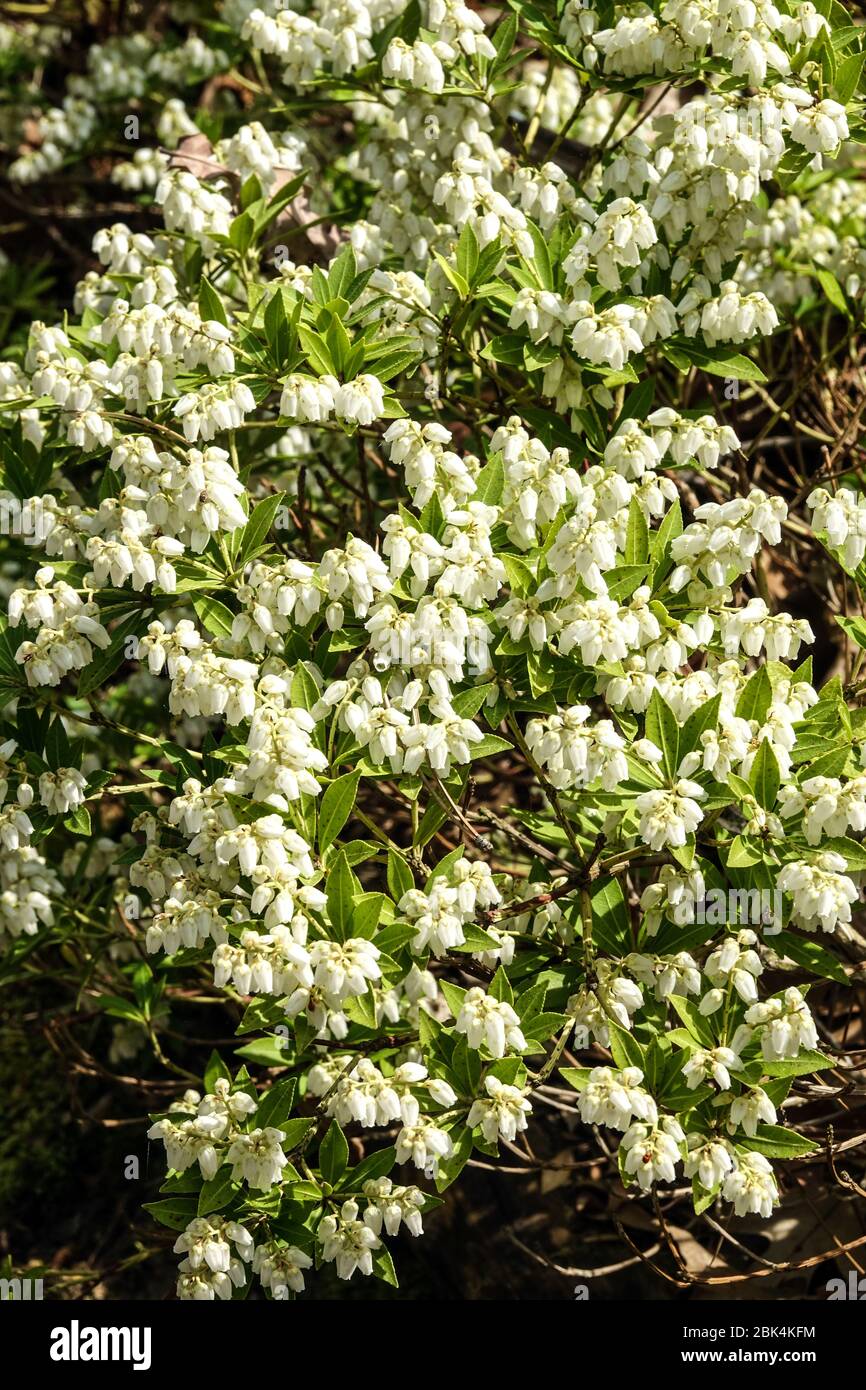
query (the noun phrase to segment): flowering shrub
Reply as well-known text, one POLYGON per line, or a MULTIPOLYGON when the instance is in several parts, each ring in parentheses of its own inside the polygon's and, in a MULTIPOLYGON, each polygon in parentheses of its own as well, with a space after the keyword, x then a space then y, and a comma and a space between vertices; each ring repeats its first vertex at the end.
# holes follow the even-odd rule
POLYGON ((321 1263, 394 1282, 389 1242, 403 1226, 414 1237, 468 1161, 517 1147, 552 1087, 575 1123, 594 1127, 635 1199, 687 1180, 695 1210, 771 1215, 791 1162, 821 1149, 788 1121, 803 1078, 834 1065, 809 1004, 810 984, 849 978, 863 942, 851 920, 866 859, 866 733, 856 677, 817 679, 808 650, 815 633, 767 585, 773 557, 808 545, 834 578, 845 636, 866 648, 866 624, 847 603, 866 588, 866 501, 842 456, 857 434, 803 433, 830 444, 806 488, 752 479, 754 449, 790 411, 773 397, 772 362, 805 338, 825 363, 845 350, 866 293, 866 193, 854 171, 862 120, 863 35, 836 1, 666 0, 624 5, 555 0, 473 10, 461 0, 310 0, 297 8, 228 0, 157 36, 146 29, 93 46, 56 107, 38 107, 30 74, 60 51, 62 32, 7 25, 1 36, 22 126, 7 142, 13 190, 105 160, 131 218, 98 227, 70 314, 32 324, 0 366, 7 610, 0 650, 3 701, 0 925, 8 979, 59 952, 115 1024, 115 1060, 151 1047, 177 1087, 147 1133, 164 1147, 167 1176, 151 1216, 177 1233, 180 1298, 229 1298, 255 1281, 275 1299, 301 1293, 321 1263), (239 1042, 216 1048, 201 1079, 173 1061, 169 1025, 179 999, 220 1006, 239 1042), (140 143, 121 161, 117 131, 133 117, 140 143))

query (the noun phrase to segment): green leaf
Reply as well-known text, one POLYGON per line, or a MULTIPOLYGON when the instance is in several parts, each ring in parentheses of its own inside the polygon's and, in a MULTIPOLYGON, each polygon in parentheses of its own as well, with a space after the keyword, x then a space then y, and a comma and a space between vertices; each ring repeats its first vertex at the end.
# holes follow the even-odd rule
POLYGON ((846 860, 847 868, 854 873, 866 870, 866 846, 846 836, 832 837, 821 842, 820 849, 824 851, 831 851, 838 854, 846 860))
POLYGON ((456 291, 462 301, 469 297, 469 284, 456 268, 451 266, 439 253, 434 251, 434 258, 444 273, 448 281, 456 291))
POLYGON ((651 1094, 655 1094, 661 1086, 667 1067, 670 1049, 666 1038, 664 1047, 658 1037, 654 1037, 645 1052, 645 1085, 651 1094), (667 1045, 668 1051, 664 1050, 667 1045))
POLYGON ((203 1076, 205 1092, 212 1092, 217 1079, 232 1080, 231 1073, 218 1052, 214 1049, 210 1054, 203 1076))
POLYGON ((277 513, 285 500, 285 493, 278 492, 260 501, 254 508, 241 533, 240 542, 237 558, 237 564, 242 565, 259 550, 272 527, 277 513))
POLYGON ((291 691, 291 702, 294 707, 299 707, 309 711, 318 700, 320 692, 319 687, 312 669, 308 663, 302 661, 298 663, 292 678, 291 691))
POLYGON ((550 1039, 564 1027, 569 1021, 569 1016, 558 1012, 545 1011, 536 1015, 524 1026, 522 1030, 529 1041, 544 1042, 550 1039))
POLYGON ((679 728, 675 715, 656 689, 653 694, 646 712, 645 725, 645 734, 662 752, 662 764, 670 781, 675 780, 679 763, 679 728))
POLYGON ((830 752, 814 759, 809 762, 808 771, 809 777, 840 777, 845 771, 851 751, 851 745, 846 742, 835 748, 830 752))
POLYGON ((429 842, 448 818, 448 811, 437 802, 432 801, 428 804, 417 830, 413 838, 413 847, 421 849, 429 842))
POLYGON ((517 334, 503 334, 495 336, 486 344, 480 353, 482 359, 514 366, 522 367, 524 363, 524 352, 526 340, 517 334))
POLYGON ((480 1086, 482 1071, 482 1060, 477 1050, 469 1048, 465 1037, 460 1037, 455 1045, 451 1058, 450 1069, 456 1081, 459 1094, 470 1096, 476 1094, 480 1086))
POLYGON ((457 270, 469 286, 472 282, 479 262, 479 247, 477 238, 472 227, 471 222, 467 220, 464 224, 458 242, 456 256, 457 270))
POLYGON ((713 1089, 708 1086, 699 1086, 695 1088, 689 1088, 684 1078, 680 1075, 668 1076, 658 1094, 658 1098, 666 1108, 677 1114, 694 1110, 714 1095, 713 1089))
POLYGON ((236 1033, 240 1036, 252 1032, 259 1032, 267 1029, 282 1021, 284 1015, 275 998, 271 997, 253 998, 247 1006, 242 1018, 236 1029, 236 1033))
POLYGON ((775 804, 780 784, 780 769, 770 742, 764 738, 760 745, 752 766, 749 782, 758 803, 764 810, 771 811, 775 804))
POLYGON ((79 696, 84 696, 103 686, 127 657, 127 638, 145 630, 152 616, 152 610, 138 611, 128 616, 114 631, 109 647, 99 652, 89 664, 80 671, 78 678, 77 689, 79 696))
POLYGON ((374 1152, 363 1159, 360 1164, 348 1170, 338 1185, 358 1192, 364 1183, 388 1175, 393 1168, 396 1161, 396 1151, 394 1147, 388 1147, 374 1152))
POLYGON ((5 615, 0 614, 0 685, 7 690, 26 686, 26 680, 22 668, 15 659, 19 639, 10 632, 5 615))
POLYGON ((346 1000, 342 1006, 343 1011, 352 1022, 370 1030, 375 1030, 377 1026, 377 1015, 374 997, 369 987, 361 996, 352 996, 346 1000))
POLYGON ((325 329, 325 338, 336 372, 341 375, 347 375, 346 369, 352 350, 352 345, 346 329, 339 316, 335 313, 331 313, 330 321, 325 329))
POLYGON ((202 276, 199 289, 198 302, 199 311, 202 319, 206 321, 214 321, 226 326, 228 325, 228 318, 222 301, 218 293, 206 276, 202 276))
POLYGON ((500 944, 496 939, 473 922, 468 922, 463 925, 464 937, 464 943, 453 948, 456 952, 465 953, 475 953, 495 950, 500 944))
POLYGON ((174 1173, 168 1176, 159 1189, 161 1193, 186 1196, 190 1194, 198 1194, 202 1184, 202 1180, 197 1166, 182 1173, 174 1173))
POLYGON ((245 210, 262 199, 262 190, 260 182, 255 174, 250 174, 243 183, 239 195, 239 206, 245 210))
POLYGON ((384 1245, 373 1254, 373 1273, 375 1277, 395 1288, 399 1287, 398 1281, 391 1254, 384 1245))
POLYGON ((555 286, 549 248, 542 232, 532 221, 527 220, 527 228, 533 241, 534 255, 531 263, 542 288, 548 290, 553 290, 555 286))
POLYGON ((783 1058, 764 1063, 763 1068, 766 1075, 775 1078, 786 1078, 804 1075, 810 1075, 835 1066, 834 1060, 815 1050, 802 1052, 795 1058, 783 1058))
POLYGON ((143 1209, 148 1212, 157 1221, 175 1231, 184 1231, 197 1214, 197 1203, 193 1198, 177 1197, 171 1197, 162 1200, 143 1204, 143 1209))
POLYGON ((518 1086, 522 1084, 521 1073, 525 1074, 525 1067, 521 1058, 512 1056, 496 1060, 490 1067, 490 1073, 505 1084, 518 1086))
POLYGON ((450 1158, 439 1164, 435 1182, 437 1191, 441 1192, 453 1183, 459 1175, 471 1156, 473 1148, 473 1141, 472 1134, 465 1126, 460 1128, 459 1132, 456 1138, 452 1135, 454 1151, 450 1158))
POLYGON ((70 814, 64 818, 63 825, 73 833, 87 837, 91 835, 92 829, 90 812, 86 806, 80 805, 70 814))
POLYGON ((614 433, 625 420, 634 419, 641 421, 645 420, 652 407, 655 391, 655 380, 652 376, 641 381, 626 397, 621 411, 614 425, 614 433))
POLYGON ((738 835, 731 841, 725 862, 728 869, 747 868, 765 862, 766 854, 764 843, 760 838, 742 835, 738 835))
POLYGON ((721 1188, 721 1184, 716 1184, 712 1190, 704 1189, 696 1174, 692 1179, 692 1187, 693 1205, 696 1215, 700 1215, 711 1206, 716 1199, 721 1188))
MULTIPOLYGON (((855 44, 859 46, 862 35, 862 29, 856 25, 843 24, 839 29, 834 28, 832 35, 832 41, 835 51, 841 52, 855 44)), ((821 4, 815 7, 821 12, 821 4)))
POLYGON ((522 992, 516 999, 514 1006, 520 1018, 522 1023, 528 1022, 542 1011, 550 984, 547 980, 541 979, 522 992))
POLYGON ((634 1035, 609 1019, 608 1024, 610 1040, 609 1048, 618 1068, 637 1067, 643 1072, 645 1067, 643 1050, 634 1035))
POLYGON ((866 54, 859 52, 851 55, 840 63, 837 68, 834 82, 831 92, 832 97, 843 106, 847 105, 855 95, 861 82, 866 54))
POLYGON ((348 1162, 349 1148, 341 1127, 333 1120, 319 1148, 318 1164, 323 1180, 334 1186, 345 1172, 348 1162))
POLYGON ((630 918, 622 888, 616 877, 598 881, 591 892, 592 928, 594 941, 606 952, 613 956, 625 954, 633 948, 630 918))
POLYGON ((452 1015, 456 1019, 461 1011, 467 990, 441 978, 439 983, 446 1003, 452 1015))
MULTIPOLYGON (((414 349, 399 349, 376 356, 371 359, 370 353, 365 353, 363 365, 370 368, 372 372, 381 382, 388 382, 400 375, 409 372, 409 368, 418 364, 421 360, 419 352, 414 349)), ((405 413, 393 396, 386 399, 382 419, 405 413)), ((347 359, 343 369, 347 380, 357 373, 353 355, 347 359)))
POLYGON ((282 186, 270 199, 263 214, 259 216, 256 222, 256 229, 259 233, 275 220, 295 197, 303 186, 306 176, 306 170, 302 172, 282 186))
POLYGON ((268 1037, 256 1040, 236 1049, 234 1054, 238 1057, 262 1066, 284 1066, 286 1062, 286 1037, 273 1035, 268 1037))
POLYGON ((681 759, 701 746, 701 736, 707 729, 716 729, 720 709, 721 695, 717 694, 709 701, 699 706, 689 717, 681 728, 679 736, 679 754, 681 759))
POLYGON ((259 1128, 271 1127, 282 1129, 292 1110, 297 1083, 294 1077, 274 1083, 260 1100, 255 1119, 255 1125, 259 1128))
POLYGON ((492 455, 475 479, 476 490, 474 499, 491 506, 498 506, 501 500, 504 486, 504 468, 501 454, 497 453, 492 455))
POLYGON ((643 565, 649 558, 649 531, 646 518, 637 498, 633 497, 629 506, 627 537, 624 557, 628 565, 643 565))
POLYGON ((772 687, 767 667, 762 665, 750 678, 741 692, 736 708, 737 717, 749 720, 754 719, 759 725, 763 724, 772 699, 772 687))
MULTIPOLYGON (((845 984, 850 983, 842 965, 831 952, 814 940, 797 935, 789 931, 784 931, 772 937, 772 947, 781 955, 786 956, 808 970, 813 974, 845 984)), ((822 845, 822 849, 826 849, 826 845, 822 845)))
POLYGON ((416 934, 416 930, 413 924, 405 922, 395 922, 384 926, 376 934, 376 944, 380 951, 393 958, 409 943, 416 934))
POLYGON ((737 1143, 742 1147, 762 1154, 767 1157, 774 1157, 789 1159, 808 1155, 820 1150, 820 1145, 816 1142, 778 1125, 761 1125, 755 1137, 738 1136, 737 1143))
POLYGON ((348 300, 347 291, 357 276, 357 264, 351 246, 346 246, 332 263, 328 271, 328 286, 332 299, 343 298, 348 300))
POLYGON ((370 939, 374 936, 383 909, 388 900, 385 895, 377 892, 368 892, 355 897, 353 905, 352 936, 370 939))
POLYGON ((499 966, 488 988, 488 992, 491 997, 503 1002, 513 1005, 513 992, 504 967, 499 966))
POLYGON ((326 892, 328 916, 337 939, 343 941, 350 937, 353 914, 353 907, 356 881, 349 866, 344 851, 341 849, 335 859, 328 875, 326 892))
POLYGON ((457 714, 462 718, 473 718, 483 706, 489 695, 495 691, 495 687, 490 682, 482 685, 473 687, 459 693, 452 699, 452 705, 457 714))
POLYGON ((535 580, 530 566, 523 560, 515 556, 503 553, 500 558, 505 567, 510 587, 514 594, 524 597, 531 593, 535 580))
POLYGON ((250 212, 246 211, 234 218, 229 227, 229 241, 231 246, 242 253, 247 252, 255 239, 257 229, 254 217, 250 212))
POLYGON ((665 574, 669 559, 670 546, 673 540, 681 534, 683 529, 682 514, 678 499, 668 510, 658 530, 651 536, 651 556, 654 564, 660 575, 665 574))
POLYGON ((763 383, 767 381, 767 377, 755 363, 745 356, 720 346, 709 348, 702 343, 677 337, 660 343, 659 348, 662 354, 683 372, 693 365, 707 373, 725 378, 763 383))
POLYGON ((696 851, 694 837, 690 836, 684 845, 680 846, 669 846, 670 852, 672 856, 680 866, 688 872, 692 870, 696 851))
POLYGON ((583 1091, 591 1079, 593 1074, 594 1068, 589 1067, 585 1068, 559 1068, 559 1075, 570 1085, 575 1089, 579 1091, 583 1091))
POLYGON ((402 897, 415 886, 412 871, 404 857, 396 851, 389 849, 387 864, 387 882, 389 891, 395 902, 399 902, 402 897))
POLYGON ((425 505, 421 513, 419 520, 420 529, 439 539, 444 531, 445 523, 444 515, 438 495, 434 492, 430 499, 425 505))
POLYGON ((839 615, 834 615, 837 623, 845 632, 847 636, 861 648, 866 648, 866 620, 859 617, 850 618, 839 615))
POLYGON ((203 1185, 199 1195, 196 1215, 201 1217, 225 1208, 240 1189, 241 1183, 233 1180, 231 1165, 225 1164, 220 1169, 213 1179, 206 1181, 203 1185))
POLYGON ((141 1009, 129 1001, 115 995, 103 995, 98 999, 98 1004, 109 1016, 129 1020, 141 1024, 145 1022, 141 1009))
MULTIPOLYGON (((851 309, 843 290, 836 277, 831 271, 821 268, 816 268, 815 275, 828 302, 835 308, 839 310, 847 317, 851 317, 851 309)), ((862 66, 862 56, 860 60, 862 66)))
POLYGON ((684 1024, 690 1035, 703 1047, 713 1048, 716 1044, 713 1034, 713 1028, 709 1019, 700 1014, 698 1006, 689 999, 674 994, 670 996, 669 1001, 684 1024))
POLYGON ((610 598, 622 602, 632 595, 640 584, 645 582, 649 572, 650 565, 644 563, 636 565, 628 565, 620 566, 604 576, 610 598))
POLYGON ((321 800, 319 813, 318 839, 320 852, 324 852, 334 841, 348 820, 355 803, 360 776, 360 771, 352 771, 331 783, 326 789, 321 800))
POLYGON ((234 615, 228 607, 220 601, 207 595, 193 598, 192 602, 195 613, 202 623, 206 630, 214 636, 220 638, 230 637, 233 625, 234 615))
POLYGON ((299 324, 298 331, 300 343, 304 353, 317 375, 328 375, 334 373, 334 364, 324 338, 321 334, 303 324, 299 324))
POLYGON ((470 745, 473 761, 480 758, 493 756, 506 751, 513 752, 513 746, 510 741, 498 735, 487 734, 470 745))
POLYGON ((72 756, 68 737, 61 718, 56 716, 51 722, 44 744, 45 759, 50 769, 55 771, 62 767, 70 767, 72 756))

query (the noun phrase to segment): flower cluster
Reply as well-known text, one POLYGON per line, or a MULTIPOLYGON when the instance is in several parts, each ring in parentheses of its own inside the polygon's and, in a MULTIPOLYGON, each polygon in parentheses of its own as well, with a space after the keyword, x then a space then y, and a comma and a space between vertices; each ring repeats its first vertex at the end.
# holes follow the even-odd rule
MULTIPOLYGON (((530 1159, 526 1130, 549 1111, 620 1136, 610 1178, 639 1196, 687 1177, 696 1219, 712 1204, 766 1218, 780 1199, 784 1159, 818 1152, 795 1089, 826 1066, 822 996, 789 979, 841 982, 856 971, 866 789, 860 652, 841 680, 811 665, 820 616, 793 594, 796 548, 812 547, 812 580, 836 607, 844 639, 866 646, 851 594, 866 592, 866 497, 856 490, 856 415, 832 437, 846 394, 835 380, 805 426, 766 374, 775 360, 820 361, 842 351, 866 293, 866 196, 857 164, 856 34, 810 4, 778 8, 767 0, 656 0, 642 5, 520 7, 498 27, 462 0, 308 0, 292 7, 224 0, 203 29, 168 43, 123 33, 95 46, 56 104, 27 116, 6 169, 14 187, 99 160, 147 216, 97 227, 70 307, 15 333, 0 372, 4 623, 0 643, 0 938, 15 970, 43 943, 87 971, 85 984, 177 1081, 173 1046, 213 1031, 169 1025, 174 1006, 222 1008, 242 1040, 238 1058, 206 1062, 205 1083, 151 1118, 170 1172, 152 1215, 177 1231, 180 1299, 230 1299, 254 1277, 269 1298, 296 1297, 317 1267, 394 1280, 387 1238, 411 1233, 474 1154, 530 1159), (118 102, 150 122, 154 142, 116 160, 118 102), (763 455, 783 421, 798 445, 777 477, 763 455)), ((37 81, 44 35, 28 54, 15 25, 9 43, 37 81)))

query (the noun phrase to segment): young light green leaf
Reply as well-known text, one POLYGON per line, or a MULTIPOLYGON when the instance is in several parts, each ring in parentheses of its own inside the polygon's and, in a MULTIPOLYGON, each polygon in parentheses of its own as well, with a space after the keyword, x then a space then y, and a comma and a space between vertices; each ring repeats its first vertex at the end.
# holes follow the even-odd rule
POLYGON ((318 839, 320 852, 324 852, 334 841, 346 823, 354 806, 360 777, 360 771, 353 771, 337 779, 326 788, 321 800, 319 812, 318 839))

